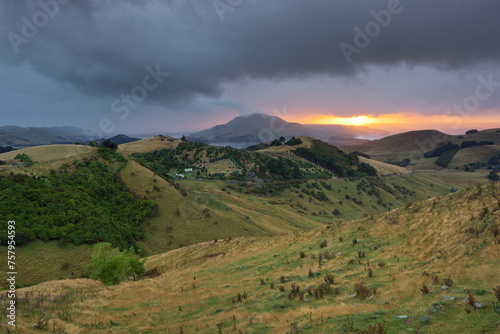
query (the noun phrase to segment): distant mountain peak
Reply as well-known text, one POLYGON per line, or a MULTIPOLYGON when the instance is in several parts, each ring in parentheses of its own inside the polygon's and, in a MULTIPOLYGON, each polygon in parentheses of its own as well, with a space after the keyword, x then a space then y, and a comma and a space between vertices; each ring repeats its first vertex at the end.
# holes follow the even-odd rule
POLYGON ((210 144, 224 143, 225 144, 230 143, 234 144, 239 143, 248 144, 248 146, 258 143, 271 141, 282 136, 286 138, 305 135, 329 142, 331 144, 338 146, 346 146, 366 142, 367 140, 356 139, 356 136, 370 131, 369 127, 362 130, 350 129, 341 125, 321 125, 317 127, 309 125, 305 125, 293 122, 289 122, 277 116, 260 113, 253 113, 239 116, 224 124, 217 125, 211 128, 197 132, 188 136, 187 140, 202 142, 210 144))
POLYGON ((266 119, 275 118, 279 118, 279 117, 263 113, 250 113, 252 114, 243 115, 235 117, 233 120, 240 119, 266 119))
POLYGON ((270 117, 270 115, 262 113, 250 113, 252 114, 240 115, 239 117, 243 118, 260 117, 270 117))

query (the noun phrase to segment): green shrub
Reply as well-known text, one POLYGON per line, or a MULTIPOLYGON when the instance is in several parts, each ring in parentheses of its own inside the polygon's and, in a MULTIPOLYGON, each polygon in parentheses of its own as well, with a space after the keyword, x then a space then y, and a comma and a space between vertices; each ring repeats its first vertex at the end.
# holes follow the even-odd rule
POLYGON ((116 248, 112 248, 110 243, 98 243, 94 245, 91 263, 87 268, 87 272, 90 272, 90 279, 100 280, 104 285, 114 285, 119 283, 125 279, 131 276, 135 279, 138 276, 143 275, 145 271, 144 267, 144 263, 131 247, 131 250, 120 251, 116 248))
POLYGON ((27 167, 30 166, 34 163, 31 158, 27 155, 23 153, 24 154, 17 154, 15 157, 15 159, 25 163, 26 168, 27 167))

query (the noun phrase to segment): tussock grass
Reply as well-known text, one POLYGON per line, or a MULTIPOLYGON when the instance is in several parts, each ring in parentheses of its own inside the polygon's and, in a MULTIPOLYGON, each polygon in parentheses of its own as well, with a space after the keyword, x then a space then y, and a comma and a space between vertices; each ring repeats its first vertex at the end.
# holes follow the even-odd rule
MULTIPOLYGON (((16 265, 18 269, 17 283, 20 287, 28 285, 38 284, 42 282, 70 278, 75 279, 81 277, 84 273, 86 267, 90 262, 92 246, 88 245, 75 246, 71 244, 61 247, 57 241, 46 242, 38 241, 34 241, 25 245, 16 248, 16 265)), ((7 247, 0 247, 0 255, 7 259, 7 247)), ((7 282, 2 282, 2 287, 7 287, 7 282)))
POLYGON ((118 145, 118 152, 126 155, 130 155, 134 153, 143 153, 152 152, 156 150, 167 149, 175 148, 181 141, 168 136, 157 136, 137 141, 118 145))
MULTIPOLYGON (((59 329, 69 332, 105 333, 110 330, 114 332, 175 332, 196 333, 239 332, 281 333, 289 331, 293 322, 298 329, 310 328, 314 332, 341 332, 350 326, 359 331, 383 321, 388 333, 409 331, 411 327, 420 331, 450 333, 490 331, 499 317, 492 307, 470 309, 467 315, 461 300, 467 297, 465 290, 473 292, 475 301, 489 305, 497 301, 494 294, 474 294, 480 288, 491 292, 497 286, 500 261, 497 256, 499 245, 494 242, 493 234, 487 229, 475 236, 465 231, 476 225, 488 225, 499 219, 499 212, 495 211, 481 220, 477 218, 483 205, 494 207, 496 202, 485 193, 477 195, 477 189, 468 189, 455 194, 414 204, 377 216, 311 230, 272 237, 241 237, 193 245, 149 257, 146 266, 162 273, 160 277, 103 288, 93 287, 84 301, 80 295, 88 288, 75 286, 70 289, 75 296, 64 305, 70 314, 60 316, 46 304, 40 306, 49 328, 54 320, 59 329), (334 274, 337 294, 324 294, 322 298, 309 297, 305 289, 325 284, 326 274, 334 274), (318 254, 325 251, 339 255, 324 259, 320 270, 317 259, 299 257, 300 252, 318 254), (454 286, 445 291, 433 283, 433 276, 438 274, 442 281, 450 276, 454 286), (355 293, 354 285, 361 282, 370 291, 366 299, 349 296, 355 293), (383 260, 385 266, 376 266, 373 278, 367 278, 365 259, 374 265, 383 260), (259 283, 259 277, 284 286, 284 292, 259 283), (287 298, 293 284, 299 287, 303 297, 287 298), (245 291, 248 296, 232 304, 231 299, 245 291), (346 240, 357 240, 357 244, 337 241, 340 234, 346 240), (363 260, 363 264, 346 264, 352 258, 363 260), (443 300, 442 295, 453 295, 458 301, 443 300), (328 245, 321 250, 318 243, 327 239, 328 245), (424 325, 418 320, 425 316, 431 320, 424 325), (420 290, 424 284, 430 290, 425 294, 420 290), (365 252, 365 258, 359 259, 357 251, 365 252), (400 315, 408 315, 408 320, 396 319, 400 315), (226 255, 213 257, 206 255, 219 253, 226 255), (428 312, 433 307, 438 313, 428 312), (309 268, 313 273, 312 277, 308 276, 309 268), (196 288, 192 285, 195 276, 196 288)), ((36 317, 22 316, 28 309, 20 308, 20 331, 35 333, 36 317)), ((56 287, 63 282, 52 282, 56 287)))

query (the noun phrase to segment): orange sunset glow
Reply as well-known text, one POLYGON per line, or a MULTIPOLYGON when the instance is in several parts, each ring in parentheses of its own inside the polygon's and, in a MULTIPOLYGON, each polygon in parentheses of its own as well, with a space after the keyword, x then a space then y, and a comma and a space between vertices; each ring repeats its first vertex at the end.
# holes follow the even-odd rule
POLYGON ((497 124, 500 122, 500 117, 499 113, 489 112, 478 115, 462 116, 452 115, 424 115, 412 112, 410 113, 384 114, 376 116, 367 114, 355 115, 348 117, 343 117, 321 114, 315 114, 294 118, 293 121, 305 124, 333 124, 349 126, 368 126, 374 128, 382 128, 391 131, 396 132, 404 130, 412 130, 442 128, 449 129, 466 127, 489 128, 493 122, 497 124))

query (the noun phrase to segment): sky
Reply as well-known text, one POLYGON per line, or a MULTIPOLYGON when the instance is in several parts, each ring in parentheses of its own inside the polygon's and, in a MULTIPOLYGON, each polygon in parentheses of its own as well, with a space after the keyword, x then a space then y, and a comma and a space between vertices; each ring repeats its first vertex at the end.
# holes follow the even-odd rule
POLYGON ((77 126, 97 136, 125 133, 131 135, 157 133, 194 132, 227 122, 237 116, 258 113, 273 114, 291 122, 331 124, 363 125, 396 133, 420 129, 436 129, 449 133, 461 133, 472 128, 482 129, 500 127, 500 1, 375 0, 371 1, 347 0, 89 0, 5 0, 0 3, 0 116, 0 125, 35 126, 77 126))

